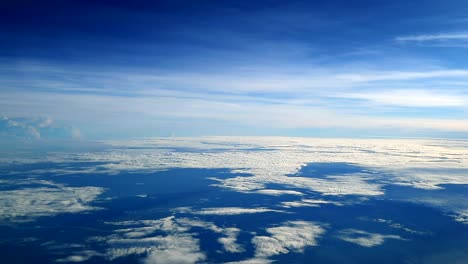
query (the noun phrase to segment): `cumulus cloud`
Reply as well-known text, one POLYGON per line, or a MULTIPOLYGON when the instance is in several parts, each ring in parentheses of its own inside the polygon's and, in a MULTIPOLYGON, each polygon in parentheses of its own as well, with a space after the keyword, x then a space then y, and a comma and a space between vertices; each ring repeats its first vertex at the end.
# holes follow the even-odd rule
POLYGON ((150 255, 145 258, 144 263, 147 264, 189 264, 196 263, 205 259, 207 257, 202 253, 185 248, 180 249, 180 248, 176 249, 172 248, 171 249, 161 250, 156 250, 152 251, 150 255))
POLYGON ((221 245, 222 244, 223 248, 226 252, 235 253, 239 253, 244 251, 243 247, 237 243, 237 237, 240 231, 240 229, 231 227, 232 228, 226 228, 224 233, 227 236, 219 238, 218 241, 221 245))
POLYGON ((78 128, 59 124, 49 117, 15 117, 15 118, 3 116, 4 117, 0 117, 0 135, 15 139, 79 139, 83 136, 78 128))
POLYGON ((18 138, 36 139, 40 139, 41 135, 36 127, 30 124, 26 123, 21 119, 18 120, 12 119, 4 116, 0 118, 0 133, 6 136, 12 136, 18 138))
POLYGON ((97 241, 104 242, 107 246, 106 257, 111 260, 130 255, 146 255, 144 262, 147 263, 196 263, 197 261, 205 259, 205 255, 200 251, 199 240, 189 233, 186 232, 191 228, 183 224, 178 223, 174 217, 169 217, 157 220, 126 221, 123 222, 109 223, 117 226, 121 226, 125 228, 117 229, 111 236, 94 238, 97 241), (158 232, 164 232, 164 234, 154 234, 158 232))
POLYGON ((354 229, 346 229, 340 231, 338 237, 340 239, 352 243, 365 247, 373 247, 381 245, 388 239, 403 240, 407 240, 397 235, 386 235, 375 233, 371 233, 366 231, 354 229))
POLYGON ((109 222, 108 224, 118 227, 111 236, 99 237, 95 237, 90 240, 103 244, 107 249, 103 254, 107 259, 112 260, 131 255, 144 255, 144 263, 154 263, 158 264, 165 263, 178 263, 182 264, 189 263, 197 263, 206 259, 206 255, 201 251, 197 234, 193 232, 193 228, 202 228, 211 231, 220 236, 218 241, 225 252, 235 253, 244 252, 243 247, 237 243, 237 236, 241 230, 234 227, 220 227, 211 222, 204 221, 196 218, 177 218, 172 216, 161 219, 153 220, 124 221, 118 222, 109 222))
POLYGON ((28 188, 14 190, 0 191, 0 220, 5 221, 17 222, 26 221, 31 221, 38 217, 45 216, 51 216, 66 213, 77 213, 100 209, 90 205, 98 196, 104 192, 104 188, 92 187, 61 187, 52 188, 50 187, 28 188))
POLYGON ((271 236, 255 236, 252 240, 252 242, 255 246, 255 256, 260 259, 269 257, 274 255, 290 253, 290 251, 297 252, 303 252, 304 248, 310 246, 315 246, 318 244, 317 239, 325 233, 325 229, 316 223, 304 221, 289 221, 277 227, 272 227, 265 230, 271 236))

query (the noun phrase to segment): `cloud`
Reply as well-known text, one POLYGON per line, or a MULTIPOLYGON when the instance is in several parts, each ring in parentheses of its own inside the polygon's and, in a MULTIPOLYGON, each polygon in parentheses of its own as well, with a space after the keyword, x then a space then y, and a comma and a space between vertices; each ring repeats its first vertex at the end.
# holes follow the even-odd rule
POLYGON ((464 167, 460 166, 459 168, 443 168, 437 166, 433 168, 418 167, 404 168, 395 168, 388 172, 394 176, 395 184, 405 186, 409 186, 420 189, 431 190, 443 189, 444 187, 441 185, 450 184, 468 184, 468 180, 466 176, 468 169, 464 167))
POLYGON ((395 38, 398 41, 406 42, 411 41, 419 42, 430 41, 437 41, 458 40, 468 40, 468 33, 451 33, 447 34, 442 34, 422 35, 403 36, 395 38))
POLYGON ((275 255, 282 254, 286 254, 291 251, 296 252, 303 252, 305 247, 318 245, 317 239, 325 233, 325 229, 316 223, 304 221, 288 221, 277 227, 273 227, 266 229, 266 232, 270 234, 270 236, 255 236, 252 240, 252 242, 255 246, 255 258, 266 258, 275 255))
POLYGON ((386 241, 384 240, 390 239, 401 240, 405 241, 407 240, 397 235, 385 235, 376 233, 372 233, 361 230, 353 229, 346 229, 340 231, 338 237, 340 239, 352 243, 365 247, 373 247, 381 245, 386 241))
POLYGON ((343 98, 366 100, 378 105, 400 106, 409 107, 457 107, 467 105, 467 100, 465 96, 454 94, 448 94, 426 90, 388 90, 386 91, 362 93, 352 93, 335 95, 338 97, 343 98))
POLYGON ((98 242, 104 242, 108 248, 105 254, 108 259, 111 260, 130 255, 146 255, 144 263, 195 263, 207 257, 200 251, 199 240, 189 233, 186 232, 192 227, 185 222, 180 223, 173 217, 168 217, 157 220, 123 221, 124 222, 107 223, 113 225, 126 227, 124 228, 115 230, 113 234, 106 237, 98 237, 93 239, 98 242))
POLYGON ((40 128, 44 128, 49 127, 53 124, 53 122, 52 118, 48 117, 43 118, 41 121, 40 121, 38 125, 40 128))
POLYGON ((314 199, 302 199, 299 201, 291 201, 281 202, 281 206, 286 208, 299 207, 320 207, 320 205, 327 204, 332 204, 338 206, 342 206, 343 204, 339 202, 322 200, 314 199))
POLYGON ((70 127, 65 125, 57 124, 51 117, 17 117, 13 118, 4 116, 0 118, 0 135, 14 139, 30 139, 28 140, 37 139, 79 139, 83 136, 78 128, 70 127))
POLYGON ((74 252, 74 255, 71 255, 64 258, 57 259, 56 262, 61 263, 71 263, 82 262, 87 261, 93 257, 97 256, 99 257, 103 255, 93 250, 83 250, 81 251, 74 252))
POLYGON ((196 218, 176 218, 174 215, 156 220, 148 220, 109 222, 107 224, 119 227, 109 236, 91 238, 90 241, 100 243, 105 248, 107 248, 103 254, 107 259, 112 260, 131 255, 144 255, 143 263, 165 263, 197 263, 206 259, 206 255, 201 251, 197 234, 193 232, 193 228, 203 228, 221 236, 217 239, 225 252, 238 253, 245 251, 243 247, 237 243, 237 237, 241 230, 234 227, 220 227, 211 222, 204 221, 196 218))
POLYGON ((94 187, 62 187, 53 188, 49 187, 31 188, 27 188, 14 190, 0 191, 0 221, 15 222, 31 221, 39 217, 68 213, 79 213, 100 209, 90 205, 98 196, 104 192, 104 188, 94 187))
POLYGON ((224 263, 227 264, 269 264, 273 262, 274 261, 266 259, 260 258, 251 258, 253 259, 249 259, 241 261, 230 262, 224 263))
POLYGON ((300 196, 305 195, 302 193, 297 191, 291 190, 284 190, 266 189, 261 189, 253 192, 267 195, 279 196, 280 195, 296 195, 300 196))
MULTIPOLYGON (((424 66, 402 67, 400 62, 397 67, 374 66, 369 68, 353 64, 338 68, 313 65, 305 68, 294 66, 283 68, 256 66, 252 69, 227 72, 162 72, 155 70, 142 69, 141 73, 132 73, 122 69, 95 70, 93 83, 76 87, 81 75, 88 76, 90 69, 75 69, 65 65, 57 65, 55 70, 67 76, 74 76, 78 81, 70 83, 68 77, 59 85, 49 85, 48 89, 22 91, 11 89, 0 92, 0 111, 6 115, 31 117, 32 113, 36 115, 50 116, 79 128, 82 134, 102 138, 106 135, 133 137, 175 132, 194 135, 211 134, 253 134, 247 131, 259 131, 264 134, 281 133, 293 133, 281 129, 316 128, 341 128, 345 131, 370 128, 378 130, 378 134, 387 133, 386 126, 395 126, 414 129, 421 133, 428 129, 447 131, 467 131, 467 120, 457 120, 449 113, 420 112, 419 122, 425 121, 428 127, 415 125, 404 112, 394 110, 392 119, 388 115, 388 102, 396 102, 392 106, 437 107, 448 105, 462 110, 466 105, 464 86, 456 83, 467 83, 468 71, 462 68, 445 68, 438 65, 428 65, 428 61, 419 61, 413 64, 424 66), (442 90, 440 99, 423 93, 419 101, 410 96, 405 97, 404 93, 410 94, 415 91, 431 93, 431 89, 442 90), (371 106, 374 111, 368 112, 369 105, 362 102, 366 100, 373 102, 371 106), (401 97, 393 91, 404 91, 401 97), (463 129, 454 123, 464 123, 463 129), (219 122, 227 123, 219 127, 219 122), (133 122, 138 116, 138 123, 133 122), (390 101, 384 99, 391 96, 390 101), (334 97, 340 94, 344 97, 334 97)), ((48 82, 38 77, 39 80, 21 80, 36 85, 47 86, 48 82)), ((44 66, 44 71, 38 75, 47 74, 51 67, 44 66)), ((25 66, 21 71, 29 69, 25 66)), ((349 135, 344 131, 343 136, 349 135)))
POLYGON ((324 179, 316 178, 282 176, 274 178, 267 178, 251 176, 247 177, 238 177, 223 179, 218 179, 219 183, 212 186, 216 186, 242 192, 253 192, 258 189, 262 189, 266 184, 281 184, 285 186, 319 192, 325 195, 333 195, 337 196, 348 195, 359 195, 376 196, 384 194, 379 184, 369 183, 366 181, 373 176, 365 174, 354 174, 351 176, 330 176, 324 179))
POLYGON ((202 253, 188 249, 184 248, 176 248, 178 249, 170 248, 172 249, 160 250, 153 250, 145 259, 142 263, 149 264, 190 264, 205 260, 206 256, 202 253))
POLYGON ((387 224, 390 227, 397 229, 399 229, 412 234, 423 235, 428 233, 426 232, 418 231, 411 229, 407 227, 402 224, 396 222, 392 220, 389 220, 380 218, 378 219, 374 219, 373 221, 375 222, 387 224))
POLYGON ((337 78, 350 82, 357 83, 375 82, 392 81, 405 81, 426 79, 447 78, 468 78, 468 70, 460 69, 454 69, 452 70, 437 70, 415 71, 369 71, 364 71, 360 73, 349 73, 338 75, 337 78))
POLYGON ((19 120, 11 119, 7 117, 4 116, 0 118, 0 134, 6 135, 7 136, 11 136, 19 138, 35 139, 39 139, 41 138, 41 134, 39 132, 37 128, 32 125, 25 123, 23 123, 21 119, 19 120))
POLYGON ((231 227, 232 228, 226 228, 224 234, 225 232, 226 237, 219 238, 218 241, 221 245, 222 244, 223 248, 226 252, 235 253, 240 253, 245 251, 243 247, 237 243, 237 237, 240 231, 240 229, 231 227))
MULTIPOLYGON (((327 201, 324 197, 316 198, 316 194, 335 196, 348 196, 369 197, 385 195, 386 185, 402 185, 420 189, 433 190, 445 188, 444 184, 468 184, 466 173, 468 161, 468 144, 464 140, 394 139, 333 139, 270 137, 204 137, 200 138, 154 138, 142 140, 105 142, 112 146, 113 151, 100 151, 84 153, 58 154, 51 153, 46 159, 30 159, 23 157, 19 159, 7 157, 0 160, 7 163, 65 162, 100 162, 96 166, 79 169, 61 168, 59 173, 96 173, 115 174, 121 172, 136 171, 140 173, 148 173, 176 168, 200 168, 204 169, 227 168, 234 174, 238 173, 243 176, 216 178, 210 178, 215 186, 238 192, 249 193, 268 192, 270 184, 279 184, 282 191, 297 191, 303 193, 302 197, 307 200, 310 192, 315 192, 314 199, 327 201), (313 174, 307 177, 293 177, 301 167, 309 163, 327 163, 345 161, 369 169, 362 173, 343 173, 316 178, 313 174), (268 149, 268 151, 256 151, 256 149, 268 149), (143 146, 137 151, 133 148, 143 146), (182 150, 174 152, 174 148, 182 150), (184 151, 185 147, 191 151, 184 151)), ((320 205, 312 202, 298 200, 277 205, 286 207, 320 205)), ((445 202, 448 213, 460 212, 462 208, 447 205, 454 205, 455 199, 445 202)), ((236 213, 236 210, 226 211, 219 208, 210 210, 203 213, 236 213)), ((31 170, 29 174, 40 175, 47 172, 31 170)), ((12 170, 9 174, 26 173, 12 170)), ((184 212, 191 213, 193 209, 189 208, 184 212)), ((436 203, 427 203, 434 207, 436 203)), ((459 213, 459 219, 465 219, 459 213)))
POLYGON ((184 213, 189 213, 199 215, 235 215, 248 214, 265 213, 270 212, 285 213, 285 211, 272 209, 263 207, 255 208, 230 207, 215 207, 213 208, 204 208, 193 210, 190 208, 182 208, 176 211, 184 213))
POLYGON ((72 127, 70 132, 71 136, 71 138, 77 140, 77 139, 81 139, 83 138, 83 134, 82 133, 78 128, 74 127, 72 127))

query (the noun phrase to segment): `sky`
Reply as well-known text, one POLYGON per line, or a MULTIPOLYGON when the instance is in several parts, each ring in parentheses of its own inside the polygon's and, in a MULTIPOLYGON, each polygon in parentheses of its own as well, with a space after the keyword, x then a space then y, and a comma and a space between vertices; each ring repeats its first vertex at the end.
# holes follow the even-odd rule
POLYGON ((3 1, 0 16, 0 135, 3 139, 40 140, 56 139, 89 140, 159 136, 250 135, 261 136, 356 137, 434 137, 467 138, 468 125, 468 2, 461 0, 429 1, 248 1, 72 1, 11 1, 3 1))

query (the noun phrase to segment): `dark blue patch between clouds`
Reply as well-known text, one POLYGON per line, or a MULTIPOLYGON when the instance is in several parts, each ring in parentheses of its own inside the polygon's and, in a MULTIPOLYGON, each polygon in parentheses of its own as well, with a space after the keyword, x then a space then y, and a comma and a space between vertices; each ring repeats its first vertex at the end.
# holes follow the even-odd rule
MULTIPOLYGON (((284 201, 293 201, 301 198, 293 195, 277 196, 240 193, 210 186, 214 182, 205 178, 212 177, 223 178, 249 175, 232 173, 227 169, 172 169, 165 171, 150 173, 120 173, 115 175, 99 174, 90 174, 54 175, 46 173, 37 177, 75 187, 93 186, 104 187, 108 191, 93 204, 105 209, 84 214, 67 214, 40 218, 35 221, 11 226, 0 226, 0 254, 6 262, 25 263, 49 263, 60 257, 71 255, 74 250, 66 248, 57 253, 40 244, 53 240, 58 245, 84 242, 89 237, 110 235, 116 227, 103 223, 109 221, 157 219, 171 215, 172 209, 182 206, 197 208, 216 207, 264 207, 287 210, 289 214, 271 212, 249 215, 218 216, 214 215, 195 216, 205 221, 210 221, 221 227, 237 227, 241 229, 238 241, 247 251, 240 253, 218 253, 221 248, 216 239, 220 236, 208 230, 194 229, 200 239, 202 251, 206 253, 210 263, 217 263, 247 259, 253 256, 254 248, 251 243, 254 231, 258 235, 269 235, 264 229, 292 220, 314 221, 326 225, 327 232, 319 241, 319 246, 307 248, 304 254, 292 252, 288 254, 271 257, 283 263, 425 263, 430 256, 454 251, 461 252, 468 252, 468 226, 456 222, 440 210, 414 203, 407 202, 407 197, 402 197, 397 193, 405 193, 409 196, 431 191, 422 191, 410 192, 407 187, 393 186, 387 189, 389 197, 402 199, 389 200, 385 198, 373 199, 359 204, 344 206, 338 206, 327 204, 320 207, 280 208, 279 204, 284 201), (388 239, 383 245, 371 248, 366 248, 340 240, 336 237, 341 229, 353 228, 375 233, 399 235, 409 241, 388 239), (388 219, 424 234, 414 234, 374 221, 376 219, 388 219), (29 237, 35 237, 36 241, 20 242, 29 237), (146 197, 136 197, 144 193, 146 197), (28 255, 22 254, 27 249, 28 255)), ((330 175, 356 173, 366 171, 366 168, 347 163, 311 163, 304 167, 294 176, 323 177, 330 175)), ((44 164, 29 165, 24 168, 25 175, 17 176, 26 178, 28 169, 48 169, 74 166, 71 164, 62 164, 48 163, 44 164)), ((445 186, 443 193, 465 194, 466 186, 445 186)), ((141 256, 131 256, 108 262, 111 263, 139 263, 141 256)), ((97 243, 88 243, 88 249, 99 251, 105 250, 105 245, 97 243)), ((84 263, 106 263, 104 259, 95 257, 84 263)), ((321 198, 319 193, 308 192, 306 198, 321 198)), ((77 167, 86 167, 97 164, 76 163, 77 167)), ((279 188, 282 186, 272 184, 270 188, 279 188)), ((182 216, 195 217, 189 214, 178 214, 182 216)))

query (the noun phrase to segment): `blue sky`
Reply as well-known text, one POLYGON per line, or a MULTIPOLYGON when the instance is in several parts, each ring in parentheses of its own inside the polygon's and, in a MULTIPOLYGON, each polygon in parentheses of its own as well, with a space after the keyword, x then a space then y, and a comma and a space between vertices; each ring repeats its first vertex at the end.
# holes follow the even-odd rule
POLYGON ((468 129, 468 3, 464 1, 130 1, 8 1, 0 11, 0 133, 4 137, 39 139, 58 138, 89 139, 128 138, 144 136, 255 135, 364 137, 464 137, 468 129))

